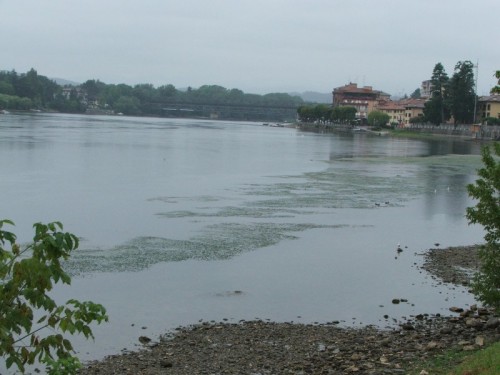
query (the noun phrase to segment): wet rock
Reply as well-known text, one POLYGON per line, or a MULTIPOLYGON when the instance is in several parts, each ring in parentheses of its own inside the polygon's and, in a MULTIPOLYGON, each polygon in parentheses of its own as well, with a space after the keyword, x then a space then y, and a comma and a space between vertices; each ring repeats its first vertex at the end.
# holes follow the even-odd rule
POLYGON ((432 350, 438 348, 439 344, 439 343, 435 341, 432 341, 428 343, 426 347, 427 350, 432 350))
POLYGON ((490 317, 485 324, 485 328, 488 329, 495 329, 500 326, 500 319, 496 317, 490 317))
POLYGON ((410 323, 405 323, 401 325, 401 327, 402 329, 408 331, 413 330, 416 328, 410 323))
POLYGON ((147 343, 151 342, 151 338, 150 338, 146 336, 140 336, 138 340, 143 344, 149 344, 147 343))
POLYGON ((454 330, 450 327, 444 327, 442 328, 441 328, 439 332, 444 335, 449 334, 451 334, 453 331, 454 330))
POLYGON ((165 360, 160 360, 160 366, 164 368, 169 368, 173 367, 173 363, 171 361, 165 360))
POLYGON ((466 326, 476 328, 481 328, 483 325, 483 321, 479 319, 473 318, 467 318, 465 321, 466 326))

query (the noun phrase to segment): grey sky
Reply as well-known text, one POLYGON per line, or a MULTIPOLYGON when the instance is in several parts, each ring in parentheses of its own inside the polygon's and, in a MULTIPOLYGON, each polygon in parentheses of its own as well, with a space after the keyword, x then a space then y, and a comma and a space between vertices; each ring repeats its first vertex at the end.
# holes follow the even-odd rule
POLYGON ((462 60, 479 61, 478 93, 483 96, 495 84, 494 71, 500 69, 500 0, 191 0, 0 0, 0 69, 24 72, 34 67, 40 74, 82 82, 88 79, 98 79, 106 83, 151 83, 157 86, 171 83, 178 88, 214 84, 255 93, 306 91, 328 92, 351 81, 393 94, 410 93, 420 85, 421 81, 429 78, 436 63, 441 61, 450 77, 457 62, 462 60))

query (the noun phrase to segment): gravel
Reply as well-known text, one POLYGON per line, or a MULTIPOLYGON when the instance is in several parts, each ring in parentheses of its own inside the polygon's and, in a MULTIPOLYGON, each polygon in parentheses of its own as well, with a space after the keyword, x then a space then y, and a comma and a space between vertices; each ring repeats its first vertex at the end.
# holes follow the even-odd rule
MULTIPOLYGON (((126 352, 108 357, 103 360, 85 364, 79 374, 247 374, 252 375, 281 374, 405 374, 410 369, 414 370, 421 361, 435 356, 446 350, 452 349, 470 351, 500 340, 500 321, 493 311, 473 305, 466 310, 452 305, 449 316, 426 314, 417 315, 391 329, 381 329, 371 326, 360 328, 339 328, 336 322, 321 324, 276 323, 258 320, 254 321, 242 321, 237 324, 223 323, 204 323, 187 327, 179 327, 175 333, 163 336, 157 341, 141 336, 139 340, 145 348, 135 352, 126 352)), ((478 269, 477 246, 442 249, 431 249, 426 254, 423 268, 444 282, 468 285, 472 270, 478 269)))

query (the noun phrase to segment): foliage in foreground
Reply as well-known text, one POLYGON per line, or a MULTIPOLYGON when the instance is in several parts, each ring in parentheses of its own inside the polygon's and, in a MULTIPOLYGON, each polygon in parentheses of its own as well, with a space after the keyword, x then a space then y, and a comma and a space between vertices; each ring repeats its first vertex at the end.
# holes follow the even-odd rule
POLYGON ((494 156, 489 147, 484 147, 482 151, 482 159, 484 166, 478 170, 479 178, 474 183, 467 186, 468 192, 471 197, 477 200, 476 206, 467 208, 466 216, 470 223, 482 224, 486 232, 485 239, 486 244, 481 248, 479 253, 481 264, 480 270, 475 276, 472 288, 479 300, 485 304, 500 310, 500 162, 493 157, 500 157, 500 144, 496 142, 493 146, 494 156))
POLYGON ((500 343, 498 342, 484 349, 479 350, 471 354, 463 351, 458 352, 453 350, 445 353, 415 367, 414 371, 411 372, 412 375, 420 374, 423 368, 428 374, 439 375, 462 375, 466 374, 473 375, 496 375, 500 373, 500 343))
POLYGON ((89 301, 83 302, 72 299, 60 306, 47 294, 56 283, 70 284, 71 278, 63 269, 60 262, 68 258, 71 252, 78 247, 78 238, 71 233, 63 232, 63 225, 58 222, 46 224, 34 223, 35 234, 33 242, 23 248, 17 243, 15 234, 1 228, 5 225, 15 225, 9 220, 0 220, 0 357, 4 357, 7 369, 15 365, 23 373, 27 364, 41 363, 48 366, 50 374, 73 374, 79 366, 78 358, 74 356, 71 342, 60 333, 82 334, 87 338, 93 338, 93 333, 89 325, 94 322, 99 323, 108 320, 105 308, 101 305, 89 301), (44 335, 47 331, 52 333, 44 335))

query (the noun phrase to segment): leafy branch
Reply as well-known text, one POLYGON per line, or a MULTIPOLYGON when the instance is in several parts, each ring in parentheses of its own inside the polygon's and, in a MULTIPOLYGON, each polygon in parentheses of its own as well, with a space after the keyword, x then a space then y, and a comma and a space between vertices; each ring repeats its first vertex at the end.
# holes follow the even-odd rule
POLYGON ((109 321, 104 306, 90 301, 82 302, 72 299, 59 306, 48 294, 56 283, 71 284, 71 277, 62 269, 61 260, 68 259, 72 251, 77 249, 79 242, 76 236, 63 230, 63 226, 59 221, 46 224, 34 223, 35 234, 32 243, 23 248, 17 243, 15 234, 2 228, 6 225, 15 225, 11 220, 0 220, 0 356, 5 358, 7 369, 15 365, 21 372, 25 372, 25 366, 39 362, 66 374, 74 373, 78 367, 79 361, 74 355, 72 344, 63 334, 83 334, 87 339, 94 338, 90 324, 109 321), (41 335, 48 328, 53 334, 41 335), (29 344, 23 345, 24 340, 29 339, 29 344), (40 317, 35 321, 35 314, 40 317))

